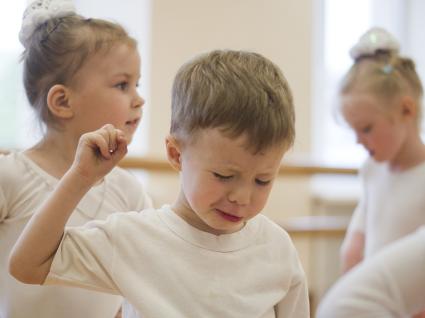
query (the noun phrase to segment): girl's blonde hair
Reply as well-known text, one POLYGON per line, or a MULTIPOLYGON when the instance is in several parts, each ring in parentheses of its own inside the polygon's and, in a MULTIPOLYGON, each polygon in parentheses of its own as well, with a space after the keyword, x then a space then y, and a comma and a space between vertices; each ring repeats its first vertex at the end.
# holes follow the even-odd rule
POLYGON ((375 95, 380 98, 389 99, 405 95, 411 96, 417 103, 417 119, 419 125, 422 115, 422 104, 423 89, 421 81, 416 71, 414 63, 412 59, 398 55, 396 52, 381 50, 377 50, 374 54, 361 56, 355 61, 343 79, 340 88, 340 94, 343 95, 355 92, 362 92, 375 95))
POLYGON ((47 106, 47 96, 50 88, 56 84, 70 85, 75 75, 84 65, 88 58, 100 52, 106 52, 116 44, 123 43, 136 47, 136 40, 129 36, 122 26, 118 24, 99 19, 87 19, 74 13, 64 17, 52 18, 36 28, 26 43, 22 58, 24 66, 23 75, 24 86, 29 102, 34 109, 40 121, 50 127, 55 125, 54 119, 47 106))

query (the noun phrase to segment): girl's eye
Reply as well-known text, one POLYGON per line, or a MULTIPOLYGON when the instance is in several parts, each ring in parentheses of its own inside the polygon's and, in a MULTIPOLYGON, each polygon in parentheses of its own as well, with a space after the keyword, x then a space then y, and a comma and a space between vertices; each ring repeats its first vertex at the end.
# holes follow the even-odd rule
POLYGON ((224 181, 229 180, 234 176, 230 175, 222 175, 217 173, 213 173, 214 176, 218 179, 224 181))
POLYGON ((266 181, 261 180, 259 179, 255 179, 256 184, 261 186, 265 186, 269 184, 270 182, 270 180, 266 181))
POLYGON ((126 90, 128 86, 128 82, 121 82, 117 84, 116 87, 121 90, 126 90))
POLYGON ((367 125, 369 126, 365 126, 362 130, 363 133, 369 133, 372 129, 372 125, 367 125))

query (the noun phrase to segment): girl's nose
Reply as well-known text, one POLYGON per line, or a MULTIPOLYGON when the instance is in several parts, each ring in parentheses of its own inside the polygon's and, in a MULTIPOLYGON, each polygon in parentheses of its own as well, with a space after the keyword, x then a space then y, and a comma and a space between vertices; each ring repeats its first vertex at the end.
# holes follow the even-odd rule
POLYGON ((361 144, 362 146, 364 143, 364 138, 361 138, 363 137, 359 134, 356 134, 356 140, 357 144, 361 144))
POLYGON ((145 104, 145 99, 142 97, 137 93, 136 92, 136 96, 132 105, 132 106, 136 108, 141 107, 145 104))

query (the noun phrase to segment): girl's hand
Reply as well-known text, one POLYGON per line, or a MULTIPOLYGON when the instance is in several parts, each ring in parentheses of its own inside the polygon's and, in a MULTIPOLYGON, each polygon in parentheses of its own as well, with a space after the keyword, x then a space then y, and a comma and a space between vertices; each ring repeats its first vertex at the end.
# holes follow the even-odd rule
POLYGON ((111 124, 107 124, 98 130, 84 134, 80 138, 74 161, 70 170, 77 174, 91 185, 92 185, 101 179, 115 167, 120 160, 124 157, 127 152, 127 142, 124 134, 121 130, 117 129, 111 124))

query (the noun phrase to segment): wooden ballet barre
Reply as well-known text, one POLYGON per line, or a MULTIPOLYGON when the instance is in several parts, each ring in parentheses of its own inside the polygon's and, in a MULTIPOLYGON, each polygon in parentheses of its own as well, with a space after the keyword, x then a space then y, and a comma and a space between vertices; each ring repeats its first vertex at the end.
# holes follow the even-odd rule
POLYGON ((316 236, 344 236, 350 220, 350 216, 305 216, 301 217, 295 217, 275 222, 278 224, 288 232, 291 236, 295 235, 300 236, 309 236, 307 237, 316 236))
MULTIPOLYGON (((307 161, 303 160, 302 162, 284 162, 280 168, 279 175, 302 175, 325 174, 333 174, 356 175, 358 171, 358 169, 350 167, 342 167, 334 166, 316 161, 307 161)), ((138 169, 156 172, 162 172, 167 173, 175 171, 167 161, 163 159, 131 156, 126 156, 119 164, 120 167, 131 169, 138 169)))

